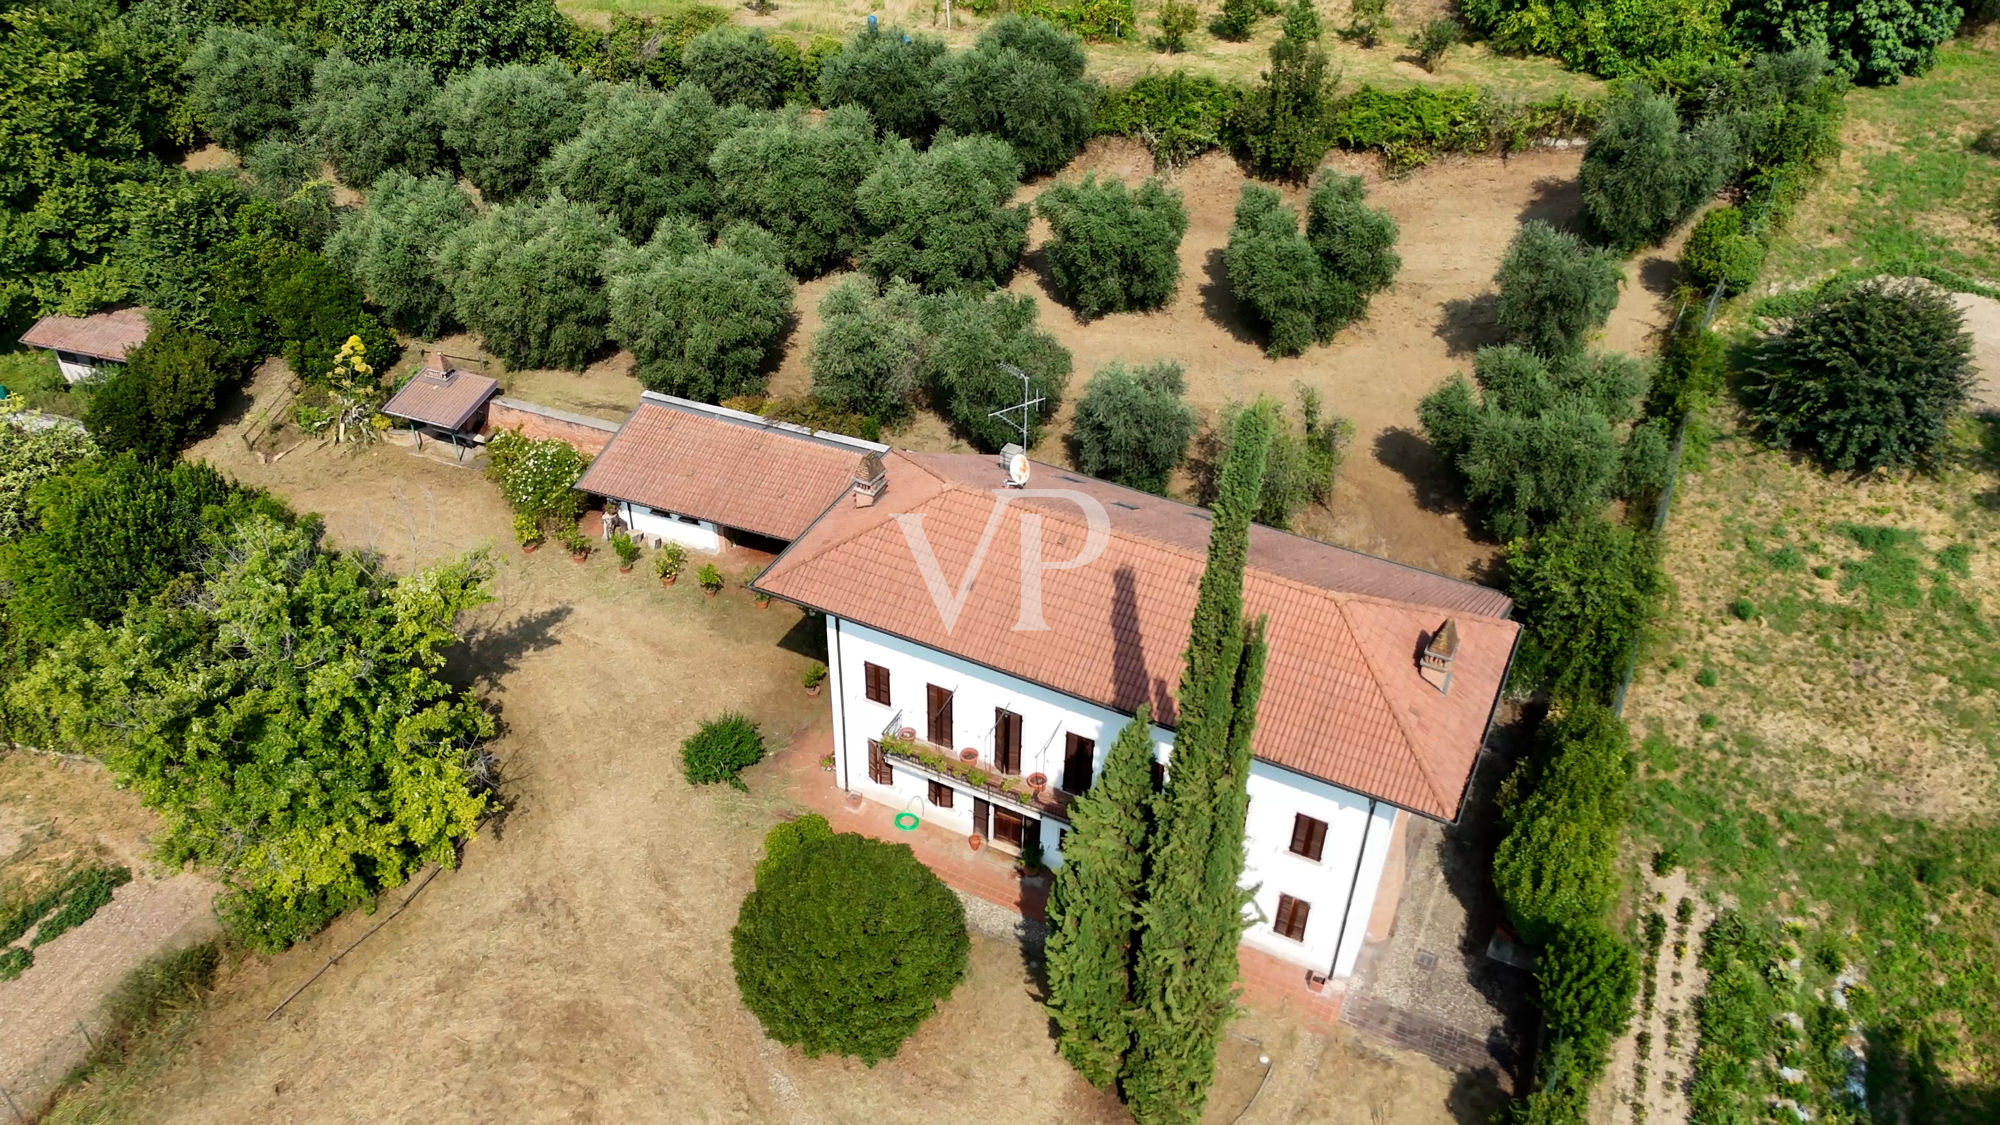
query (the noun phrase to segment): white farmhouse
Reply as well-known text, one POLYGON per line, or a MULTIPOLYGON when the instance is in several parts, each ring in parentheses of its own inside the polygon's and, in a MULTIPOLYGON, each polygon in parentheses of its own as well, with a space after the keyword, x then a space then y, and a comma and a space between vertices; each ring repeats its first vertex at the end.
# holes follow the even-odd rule
MULTIPOLYGON (((1029 489, 1013 491, 993 457, 893 451, 864 458, 849 487, 764 572, 755 587, 826 615, 837 785, 1012 851, 1038 845, 1051 865, 1059 865, 1069 800, 1089 787, 1110 744, 1142 701, 1151 703, 1157 770, 1170 776, 1175 695, 1210 532, 1208 511, 1035 463, 1029 489), (1089 552, 1091 506, 1109 517, 1099 556, 1079 566, 1059 565, 1089 552), (1023 606, 1039 600, 1039 622, 1023 606)), ((1496 591, 1259 526, 1253 529, 1244 590, 1248 615, 1268 615, 1269 658, 1253 747, 1245 886, 1255 886, 1255 919, 1243 941, 1317 974, 1351 974, 1399 816, 1454 820, 1492 717, 1517 636, 1509 599, 1496 591)))

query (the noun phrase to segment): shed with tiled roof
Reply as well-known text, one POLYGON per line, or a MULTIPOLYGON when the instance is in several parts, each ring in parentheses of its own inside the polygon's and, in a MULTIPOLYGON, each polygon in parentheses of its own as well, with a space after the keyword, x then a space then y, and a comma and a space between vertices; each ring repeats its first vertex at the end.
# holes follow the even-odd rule
POLYGON ((149 336, 146 308, 130 307, 77 317, 53 315, 41 318, 20 339, 22 345, 54 351, 61 373, 72 383, 91 378, 103 364, 120 363, 149 336))

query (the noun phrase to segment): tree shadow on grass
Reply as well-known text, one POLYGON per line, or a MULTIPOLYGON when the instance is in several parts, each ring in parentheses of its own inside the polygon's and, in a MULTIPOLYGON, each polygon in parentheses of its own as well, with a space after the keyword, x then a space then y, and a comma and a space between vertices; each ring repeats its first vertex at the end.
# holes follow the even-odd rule
POLYGON ((1582 204, 1578 182, 1575 178, 1545 177, 1532 184, 1533 194, 1518 214, 1518 220, 1523 223, 1535 220, 1544 221, 1560 229, 1579 230, 1581 223, 1582 204))
POLYGON ((1377 461, 1402 477, 1411 485, 1414 499, 1422 511, 1438 514, 1456 514, 1465 521, 1469 529, 1476 529, 1451 474, 1430 443, 1420 432, 1404 427, 1389 427, 1376 436, 1374 443, 1374 453, 1377 461))
POLYGON ((1682 278, 1682 272, 1678 262, 1672 259, 1661 257, 1647 257, 1641 264, 1638 271, 1638 283, 1647 291, 1663 299, 1670 297, 1679 288, 1682 278))
POLYGON ((486 692, 495 690, 504 676, 516 670, 525 656, 553 647, 560 639, 561 626, 574 611, 566 604, 519 615, 511 619, 476 622, 464 633, 460 643, 447 653, 443 678, 459 687, 486 692))
POLYGON ((1473 297, 1446 301, 1443 305, 1443 316, 1433 334, 1446 344, 1448 353, 1453 356, 1470 356, 1480 348, 1504 343, 1505 337, 1497 322, 1499 296, 1497 292, 1487 292, 1473 297))
POLYGON ((1262 347, 1265 341, 1248 326, 1244 312, 1237 303, 1228 281, 1225 252, 1221 247, 1209 250, 1204 259, 1204 280, 1198 290, 1201 297, 1204 315, 1212 322, 1223 328, 1238 342, 1262 347))

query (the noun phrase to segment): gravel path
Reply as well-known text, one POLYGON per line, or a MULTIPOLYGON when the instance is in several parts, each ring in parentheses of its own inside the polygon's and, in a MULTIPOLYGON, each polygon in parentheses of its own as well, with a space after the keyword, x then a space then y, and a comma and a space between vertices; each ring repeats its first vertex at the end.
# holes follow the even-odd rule
POLYGON ((1974 364, 1977 372, 1973 390, 1975 409, 2000 411, 2000 303, 1986 297, 1960 293, 1952 295, 1965 316, 1965 326, 1974 338, 1974 364))
POLYGON ((211 881, 189 874, 161 880, 141 875, 115 892, 113 900, 81 926, 35 950, 35 963, 14 981, 0 983, 0 1086, 21 1113, 34 1114, 68 1070, 84 1059, 90 1047, 81 1031, 97 1034, 99 1001, 130 971, 158 952, 191 944, 209 936, 217 928, 211 906, 217 888, 211 881))

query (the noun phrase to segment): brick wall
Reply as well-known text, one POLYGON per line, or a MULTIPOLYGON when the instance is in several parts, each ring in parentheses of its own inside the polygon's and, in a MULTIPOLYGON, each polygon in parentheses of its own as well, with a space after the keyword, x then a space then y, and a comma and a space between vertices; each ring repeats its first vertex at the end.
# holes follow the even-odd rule
POLYGON ((489 434, 503 430, 516 430, 530 438, 564 440, 589 457, 596 457, 621 427, 618 423, 566 412, 511 398, 497 397, 489 405, 484 433, 489 434))

